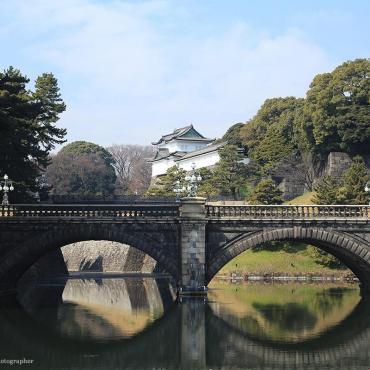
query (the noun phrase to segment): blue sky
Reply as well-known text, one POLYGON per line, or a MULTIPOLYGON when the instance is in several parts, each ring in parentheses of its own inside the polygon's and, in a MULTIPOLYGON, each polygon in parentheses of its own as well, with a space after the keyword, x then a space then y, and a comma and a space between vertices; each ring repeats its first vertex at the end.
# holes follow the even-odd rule
POLYGON ((192 122, 207 137, 219 137, 233 123, 246 121, 254 115, 265 99, 280 96, 303 96, 315 74, 332 70, 346 60, 370 56, 370 1, 272 1, 202 0, 163 1, 63 0, 0 0, 0 37, 2 70, 12 64, 33 80, 42 72, 53 72, 58 79, 67 108, 58 124, 68 129, 67 141, 88 140, 105 146, 114 143, 147 144, 175 128, 192 122))

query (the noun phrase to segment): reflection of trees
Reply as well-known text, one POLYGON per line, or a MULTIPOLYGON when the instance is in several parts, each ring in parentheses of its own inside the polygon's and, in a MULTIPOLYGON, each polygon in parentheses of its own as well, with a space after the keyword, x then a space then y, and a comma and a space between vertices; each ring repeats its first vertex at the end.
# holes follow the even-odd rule
POLYGON ((208 367, 227 368, 235 367, 260 368, 266 367, 280 369, 295 369, 323 367, 346 369, 353 368, 357 365, 361 365, 361 368, 370 368, 370 350, 368 344, 370 340, 370 298, 361 300, 350 315, 339 324, 318 336, 298 343, 267 340, 249 333, 229 322, 216 316, 210 307, 207 317, 207 349, 207 363, 208 367))
POLYGON ((302 332, 307 329, 312 329, 315 325, 317 321, 317 317, 309 311, 307 307, 301 304, 292 302, 285 304, 271 304, 253 303, 252 306, 260 312, 265 319, 277 326, 281 329, 285 331, 290 331, 296 333, 302 332))
POLYGON ((343 303, 344 294, 351 290, 348 288, 337 287, 339 288, 333 288, 325 289, 321 292, 317 293, 314 300, 314 307, 322 313, 323 317, 327 317, 333 310, 334 306, 339 308, 342 307, 343 303))
POLYGON ((220 303, 214 307, 217 315, 226 320, 231 325, 257 337, 270 340, 295 341, 301 341, 314 336, 318 336, 322 332, 335 325, 346 317, 360 300, 357 289, 335 285, 324 286, 306 285, 301 286, 289 284, 279 284, 273 287, 268 286, 261 289, 261 285, 256 284, 248 285, 236 292, 230 289, 223 289, 211 291, 210 296, 220 303))
MULTIPOLYGON (((7 310, 0 310, 0 346, 2 355, 11 358, 26 357, 35 359, 38 366, 46 368, 79 368, 83 369, 104 368, 149 369, 159 368, 172 369, 184 368, 182 355, 183 337, 187 333, 192 336, 188 340, 194 340, 193 331, 183 329, 188 327, 189 320, 199 323, 198 316, 205 315, 205 336, 206 350, 204 354, 207 368, 241 368, 266 367, 280 369, 301 369, 309 363, 311 368, 326 366, 347 369, 358 364, 360 356, 363 368, 368 368, 370 363, 370 353, 368 346, 370 339, 370 302, 364 298, 349 316, 340 325, 316 338, 299 343, 279 343, 254 338, 216 316, 211 309, 205 305, 198 305, 196 310, 190 310, 191 316, 182 321, 182 308, 180 304, 175 305, 160 319, 133 338, 106 342, 86 342, 57 336, 53 331, 42 325, 20 307, 7 310)), ((186 300, 182 305, 187 304, 186 300)))

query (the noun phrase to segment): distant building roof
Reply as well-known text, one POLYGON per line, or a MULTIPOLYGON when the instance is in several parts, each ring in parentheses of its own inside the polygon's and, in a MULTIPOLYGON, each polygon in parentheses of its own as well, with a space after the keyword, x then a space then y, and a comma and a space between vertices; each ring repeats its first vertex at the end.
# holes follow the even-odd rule
POLYGON ((180 140, 189 140, 194 141, 211 142, 214 140, 206 138, 202 135, 196 130, 194 128, 192 124, 191 125, 180 128, 174 130, 173 133, 164 135, 156 142, 152 142, 153 145, 157 145, 163 142, 166 143, 170 141, 175 139, 180 140))
POLYGON ((209 153, 216 151, 217 151, 223 147, 227 144, 226 140, 225 142, 223 142, 211 145, 207 145, 207 146, 201 149, 190 152, 184 152, 178 151, 171 153, 169 153, 168 149, 160 149, 153 158, 147 160, 148 162, 152 162, 159 161, 163 159, 173 157, 174 162, 178 162, 182 160, 191 158, 209 153))
POLYGON ((178 151, 170 153, 168 149, 164 149, 166 150, 158 150, 154 157, 146 160, 148 161, 146 162, 153 162, 158 161, 163 159, 172 157, 177 158, 179 158, 185 155, 187 153, 185 152, 178 151))
POLYGON ((215 151, 217 151, 223 147, 227 144, 226 140, 225 142, 217 143, 218 144, 209 145, 201 149, 186 153, 186 154, 177 159, 174 160, 176 161, 180 161, 182 160, 191 158, 205 154, 215 151))

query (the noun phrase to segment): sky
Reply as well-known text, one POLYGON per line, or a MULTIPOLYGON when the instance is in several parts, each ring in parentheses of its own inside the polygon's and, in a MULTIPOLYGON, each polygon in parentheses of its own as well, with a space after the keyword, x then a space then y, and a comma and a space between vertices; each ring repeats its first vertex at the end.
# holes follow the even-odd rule
POLYGON ((148 144, 174 129, 192 123, 205 137, 220 137, 234 123, 247 121, 254 116, 263 102, 268 98, 288 96, 304 97, 315 74, 329 72, 345 61, 370 56, 370 0, 313 0, 307 1, 265 0, 161 0, 155 1, 89 0, 0 0, 0 52, 1 70, 11 65, 19 69, 33 81, 43 72, 51 72, 57 77, 62 95, 67 107, 57 126, 68 128, 67 141, 86 140, 105 146, 113 144, 148 144))

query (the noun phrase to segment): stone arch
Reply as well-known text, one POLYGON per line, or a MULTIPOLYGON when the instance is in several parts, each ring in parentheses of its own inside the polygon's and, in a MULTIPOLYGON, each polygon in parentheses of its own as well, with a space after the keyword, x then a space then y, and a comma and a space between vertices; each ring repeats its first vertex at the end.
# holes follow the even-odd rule
MULTIPOLYGON (((36 232, 35 236, 25 241, 6 254, 0 263, 0 282, 13 287, 25 271, 33 264, 49 252, 55 250, 72 243, 90 240, 102 240, 113 241, 129 245, 147 254, 161 264, 167 272, 171 274, 176 281, 178 280, 177 247, 178 249, 176 238, 172 238, 172 243, 170 242, 171 238, 154 231, 149 227, 131 224, 78 224, 74 225, 57 225, 42 232, 36 232)), ((173 228, 173 234, 167 232, 166 234, 177 235, 177 229, 173 228)))
POLYGON ((339 232, 322 228, 313 228, 291 227, 290 228, 266 229, 246 234, 243 234, 226 244, 208 261, 206 271, 206 283, 207 285, 221 268, 239 254, 258 245, 271 241, 296 240, 312 244, 325 251, 332 254, 344 263, 359 279, 361 283, 361 287, 370 290, 370 247, 367 242, 357 237, 343 232, 339 232))

